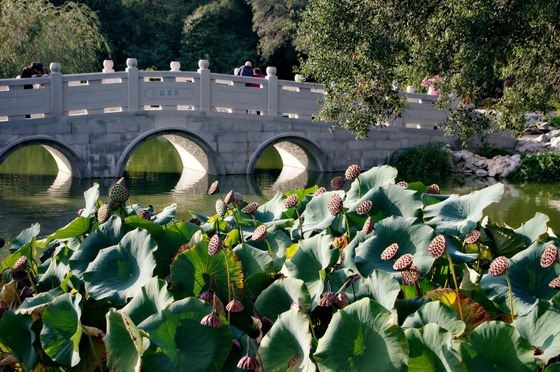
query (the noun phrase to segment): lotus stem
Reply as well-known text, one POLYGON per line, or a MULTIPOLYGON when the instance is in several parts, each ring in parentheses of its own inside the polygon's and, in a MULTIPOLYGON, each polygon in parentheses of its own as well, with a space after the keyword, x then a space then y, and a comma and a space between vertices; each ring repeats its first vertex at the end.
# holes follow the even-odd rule
POLYGON ((357 180, 358 188, 358 198, 361 198, 362 194, 361 196, 361 183, 359 177, 359 176, 355 179, 357 180))
POLYGON ((504 274, 508 285, 509 299, 510 305, 511 317, 512 323, 515 319, 514 310, 513 295, 511 282, 507 273, 504 274))
POLYGON ((301 221, 299 212, 296 206, 295 210, 297 217, 299 226, 300 234, 300 239, 302 240, 304 239, 303 234, 303 230, 301 221))
POLYGON ((348 219, 344 210, 343 208, 342 213, 343 215, 346 228, 346 234, 349 242, 351 239, 351 233, 349 224, 348 219))
MULTIPOLYGON (((230 277, 229 266, 227 258, 225 251, 225 249, 222 249, 223 254, 226 266, 226 270, 228 285, 228 298, 227 300, 228 304, 231 299, 231 289, 232 285, 230 277)), ((227 316, 228 324, 230 321, 230 313, 228 310, 227 316)))
POLYGON ((265 244, 266 243, 269 253, 269 254, 271 257, 272 258, 273 258, 273 254, 272 249, 266 237, 264 240, 265 244))
POLYGON ((463 322, 464 319, 461 302, 458 283, 457 282, 456 276, 453 264, 451 257, 447 251, 446 255, 448 259, 451 274, 454 282, 456 295, 457 299, 457 303, 459 311, 460 318, 463 322))

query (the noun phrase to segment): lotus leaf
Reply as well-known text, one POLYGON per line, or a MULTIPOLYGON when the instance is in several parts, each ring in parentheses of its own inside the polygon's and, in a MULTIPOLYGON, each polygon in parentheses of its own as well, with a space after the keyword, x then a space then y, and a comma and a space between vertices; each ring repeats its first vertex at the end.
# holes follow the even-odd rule
POLYGON ((533 354, 533 348, 526 340, 522 338, 518 331, 512 326, 503 322, 495 321, 490 321, 482 324, 473 331, 469 340, 461 344, 461 353, 464 363, 469 370, 478 371, 488 370, 488 366, 498 370, 509 371, 533 371, 537 370, 536 360, 533 354))
POLYGON ((382 166, 374 167, 360 174, 352 183, 347 195, 348 204, 359 199, 371 190, 377 187, 381 187, 394 182, 398 173, 397 169, 390 166, 384 165, 382 166))
POLYGON ((308 312, 311 308, 311 300, 309 292, 303 281, 299 279, 291 278, 284 278, 276 281, 261 293, 255 304, 255 308, 260 316, 267 317, 273 321, 277 319, 278 315, 289 310, 293 303, 297 303, 304 311, 308 312))
POLYGON ((264 371, 306 371, 311 372, 316 370, 316 366, 310 356, 312 344, 312 336, 309 330, 310 325, 307 316, 300 310, 295 307, 277 316, 278 318, 272 327, 262 340, 259 348, 259 352, 262 359, 264 371))
POLYGON ((399 282, 392 276, 384 271, 374 270, 370 276, 360 279, 354 283, 355 289, 347 288, 346 292, 351 299, 350 294, 355 294, 355 299, 370 298, 376 301, 388 310, 393 311, 396 300, 401 290, 399 282))
POLYGON ((124 235, 119 244, 101 250, 95 260, 89 264, 83 275, 86 289, 94 299, 109 299, 116 305, 125 304, 127 298, 133 297, 141 287, 145 285, 151 278, 156 264, 152 253, 157 249, 157 245, 146 230, 136 229, 124 235))
POLYGON ((256 273, 262 272, 266 273, 270 273, 274 270, 272 258, 268 252, 254 247, 248 244, 244 243, 237 246, 233 251, 241 261, 246 276, 250 276, 256 273))
POLYGON ((87 190, 83 193, 85 200, 86 204, 80 215, 80 216, 88 218, 93 212, 94 214, 100 194, 99 189, 99 184, 96 182, 94 182, 93 186, 87 190))
POLYGON ((82 297, 79 293, 73 295, 65 293, 52 301, 45 311, 42 318, 43 323, 43 327, 40 334, 41 344, 46 354, 56 362, 74 367, 80 362, 79 345, 82 334, 82 325, 80 320, 81 314, 80 304, 82 297))
POLYGON ((433 301, 424 305, 417 311, 407 317, 402 326, 404 328, 415 328, 419 329, 429 323, 434 323, 441 328, 447 330, 455 337, 461 336, 465 329, 465 324, 453 310, 439 301, 433 301))
POLYGON ((515 232, 522 237, 525 241, 525 245, 529 246, 538 239, 540 235, 547 233, 547 224, 550 219, 547 215, 537 212, 534 217, 530 220, 522 224, 515 232))
POLYGON ((108 352, 107 358, 108 365, 112 370, 119 371, 138 371, 142 365, 141 357, 149 345, 149 339, 145 337, 141 334, 132 320, 126 315, 113 308, 106 314, 107 326, 107 333, 104 339, 108 352))
POLYGON ((393 320, 392 313, 376 302, 368 298, 364 298, 339 311, 334 315, 324 336, 319 339, 317 350, 314 355, 320 370, 337 371, 361 371, 375 369, 382 370, 406 371, 409 351, 404 332, 393 320))
POLYGON ((122 313, 127 314, 134 323, 135 324, 139 324, 148 317, 161 311, 169 306, 173 301, 173 297, 167 289, 167 283, 164 281, 153 276, 140 290, 125 307, 120 310, 122 313))
POLYGON ((38 361, 38 355, 33 346, 35 339, 35 334, 31 328, 33 321, 32 316, 21 314, 17 314, 10 310, 4 312, 0 321, 0 336, 1 344, 9 348, 17 360, 21 361, 28 370, 32 370, 36 365, 38 361))

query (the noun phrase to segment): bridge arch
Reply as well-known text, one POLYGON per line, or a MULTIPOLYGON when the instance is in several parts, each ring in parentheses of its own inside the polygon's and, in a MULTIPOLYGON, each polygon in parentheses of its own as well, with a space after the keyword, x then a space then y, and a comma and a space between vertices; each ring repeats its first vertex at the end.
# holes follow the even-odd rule
POLYGON ((303 169, 311 171, 324 172, 332 172, 332 167, 325 152, 314 143, 306 138, 288 133, 277 135, 262 143, 252 155, 247 166, 246 173, 252 175, 258 160, 271 145, 277 150, 282 160, 284 167, 290 167, 303 169))
POLYGON ((128 161, 136 149, 145 142, 158 137, 162 137, 169 141, 174 147, 180 156, 184 169, 189 169, 219 175, 226 173, 219 155, 203 138, 195 134, 180 128, 167 128, 163 129, 159 128, 144 133, 130 144, 126 148, 118 161, 116 169, 116 177, 123 175, 128 161))
POLYGON ((45 136, 31 136, 26 138, 18 140, 6 145, 5 147, 0 150, 0 164, 4 162, 12 153, 24 147, 36 145, 40 145, 48 151, 54 159, 58 167, 59 173, 65 173, 80 178, 90 178, 90 173, 84 161, 71 149, 68 146, 57 141, 51 137, 45 136))

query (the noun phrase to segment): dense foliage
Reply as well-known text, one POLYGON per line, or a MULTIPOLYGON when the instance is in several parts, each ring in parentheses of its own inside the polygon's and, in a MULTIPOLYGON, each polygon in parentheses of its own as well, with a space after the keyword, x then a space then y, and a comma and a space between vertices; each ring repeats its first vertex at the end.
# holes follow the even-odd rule
POLYGON ((548 153, 528 155, 524 155, 521 159, 521 164, 515 172, 508 177, 512 179, 526 181, 528 180, 533 181, 543 181, 560 180, 560 154, 553 152, 548 152, 548 153))
POLYGON ((129 193, 122 179, 109 189, 109 202, 101 201, 97 183, 85 193, 85 207, 71 223, 39 240, 40 226, 34 224, 10 242, 0 241, 3 251, 0 299, 0 364, 17 368, 42 370, 46 368, 133 370, 319 370, 362 371, 374 365, 380 370, 485 370, 491 367, 514 371, 558 368, 560 320, 558 240, 547 228, 548 217, 539 213, 516 230, 483 218, 484 207, 501 200, 504 188, 500 183, 466 195, 439 195, 437 185, 395 183, 397 170, 387 165, 364 171, 352 164, 330 191, 316 187, 280 193, 263 205, 245 200, 232 189, 223 196, 216 180, 207 192, 216 197, 216 215, 204 216, 193 212, 191 221, 176 221, 174 204, 157 213, 152 208, 128 203, 129 193))
POLYGON ((460 135, 464 141, 473 133, 487 133, 498 130, 509 129, 520 133, 525 127, 525 112, 539 111, 545 113, 557 108, 560 99, 560 26, 560 5, 559 1, 470 1, 394 1, 312 0, 308 4, 298 31, 298 47, 306 55, 301 69, 306 76, 326 84, 327 93, 320 119, 334 120, 334 124, 356 132, 359 137, 366 137, 373 125, 392 120, 393 115, 404 107, 405 102, 398 100, 395 81, 404 86, 411 83, 419 87, 422 80, 429 77, 435 78, 435 86, 441 91, 439 104, 447 108, 453 101, 452 110, 461 110, 471 104, 487 109, 482 113, 491 118, 492 125, 477 119, 466 132, 461 129, 468 118, 462 112, 452 116, 445 126, 453 134, 460 135))
POLYGON ((399 175, 398 180, 417 180, 427 184, 432 180, 437 180, 444 181, 450 174, 451 170, 449 153, 444 143, 430 143, 412 148, 401 149, 394 152, 389 159, 388 164, 393 166, 398 169, 399 175))
POLYGON ((42 61, 47 64, 51 62, 58 62, 62 64, 64 73, 90 72, 98 70, 99 62, 97 55, 108 53, 109 47, 106 38, 101 34, 98 18, 87 6, 73 2, 67 2, 64 6, 57 7, 47 2, 42 1, 0 0, 0 76, 7 77, 15 77, 21 72, 22 68, 34 61, 42 61))

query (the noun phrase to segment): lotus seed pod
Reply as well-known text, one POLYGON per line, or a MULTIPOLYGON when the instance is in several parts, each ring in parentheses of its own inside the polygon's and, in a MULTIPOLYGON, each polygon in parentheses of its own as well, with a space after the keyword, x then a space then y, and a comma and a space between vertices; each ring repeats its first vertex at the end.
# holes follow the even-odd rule
POLYGON ((207 193, 209 194, 207 195, 213 195, 218 192, 219 192, 219 184, 218 180, 215 180, 210 186, 207 193))
POLYGON ((546 268, 551 267, 558 262, 558 250, 556 246, 552 244, 551 243, 544 251, 541 257, 540 263, 542 267, 546 268))
POLYGON ((284 204, 285 208, 288 209, 289 209, 297 205, 298 201, 298 197, 296 194, 292 194, 292 195, 285 199, 284 204))
POLYGON ((435 237, 430 243, 428 248, 428 252, 430 256, 436 259, 443 257, 447 250, 447 245, 446 240, 444 236, 440 234, 435 237))
POLYGON ((207 291, 203 291, 198 297, 200 299, 206 302, 211 304, 213 303, 214 295, 214 291, 212 290, 205 290, 207 291))
POLYGON ((202 319, 200 323, 203 325, 216 328, 220 328, 222 325, 222 323, 219 317, 213 312, 212 313, 207 315, 202 319))
POLYGON ((237 368, 244 370, 255 370, 255 371, 259 369, 260 365, 259 361, 254 357, 248 354, 241 358, 237 364, 237 368))
POLYGON ((226 306, 226 310, 229 312, 240 312, 244 310, 244 305, 239 301, 235 299, 233 300, 231 300, 226 306))
POLYGON ((466 237, 464 241, 467 244, 474 244, 478 242, 481 236, 481 234, 478 230, 474 230, 470 232, 469 232, 466 237))
POLYGON ((109 195, 110 199, 118 203, 122 203, 128 200, 129 196, 129 193, 125 185, 125 180, 123 176, 122 178, 109 188, 109 195))
POLYGON ((216 213, 217 214, 221 217, 224 217, 225 214, 227 209, 226 203, 220 199, 217 199, 215 203, 215 207, 216 213))
POLYGON ((325 187, 320 187, 314 192, 313 197, 317 196, 326 192, 326 191, 325 187))
POLYGON ((560 290, 560 277, 558 277, 554 279, 549 283, 549 287, 556 290, 560 290))
POLYGON ((406 285, 414 285, 414 283, 418 282, 418 281, 420 277, 420 271, 417 266, 412 266, 407 270, 402 272, 403 283, 406 285))
POLYGON ((353 180, 359 176, 361 172, 361 169, 359 165, 350 165, 347 169, 345 173, 345 178, 349 180, 353 180))
POLYGON ((13 267, 10 272, 10 276, 15 280, 22 280, 26 278, 27 276, 27 257, 25 256, 21 256, 15 263, 13 267))
POLYGON ((329 200, 327 206, 328 209, 331 215, 334 216, 338 215, 342 210, 343 203, 341 197, 337 194, 333 194, 329 200))
POLYGON ((403 181, 401 181, 395 184, 397 185, 395 186, 399 186, 404 188, 408 188, 408 186, 409 186, 407 182, 403 181))
POLYGON ((411 254, 405 254, 399 258, 393 265, 393 269, 397 271, 401 271, 408 270, 411 266, 413 262, 413 255, 411 254))
POLYGON ((114 211, 120 208, 121 207, 121 203, 117 202, 113 200, 110 200, 109 205, 109 209, 112 211, 114 211))
POLYGON ((233 190, 230 190, 226 195, 223 200, 226 205, 229 204, 231 204, 234 200, 234 194, 233 190))
POLYGON ((218 253, 222 248, 222 243, 217 233, 210 238, 210 240, 208 246, 208 253, 211 257, 212 256, 218 253))
POLYGON ((110 206, 107 204, 102 204, 98 210, 97 213, 97 219, 100 224, 104 223, 110 218, 111 214, 110 206))
POLYGON ((490 265, 488 272, 491 276, 500 276, 505 274, 509 268, 509 262, 506 256, 500 256, 496 258, 495 258, 490 265))
POLYGON ((260 241, 265 239, 267 235, 267 229, 265 225, 260 225, 253 231, 251 239, 254 241, 260 241))
POLYGON ((238 192, 234 192, 232 198, 233 198, 232 202, 235 204, 237 204, 243 201, 243 196, 242 194, 238 192))
POLYGON ((368 213, 372 207, 372 202, 369 200, 367 200, 363 202, 356 208, 356 213, 359 215, 363 215, 368 213))
POLYGON ((396 255, 398 253, 399 247, 397 243, 392 243, 392 244, 385 248, 383 252, 381 254, 381 259, 386 261, 389 260, 393 259, 396 255))
POLYGON ((366 235, 372 232, 374 228, 374 223, 370 216, 368 217, 365 222, 362 229, 362 234, 365 235, 366 235))
POLYGON ((433 184, 429 186, 426 192, 427 194, 438 195, 440 194, 440 189, 439 185, 435 184, 433 184))
POLYGON ((257 210, 259 206, 260 205, 256 202, 252 202, 244 207, 241 211, 246 214, 253 215, 257 210))
POLYGON ((341 176, 337 176, 332 179, 330 184, 333 190, 340 190, 344 187, 346 180, 341 176))
POLYGON ((138 214, 141 218, 150 221, 152 217, 152 214, 146 209, 141 209, 138 214))

